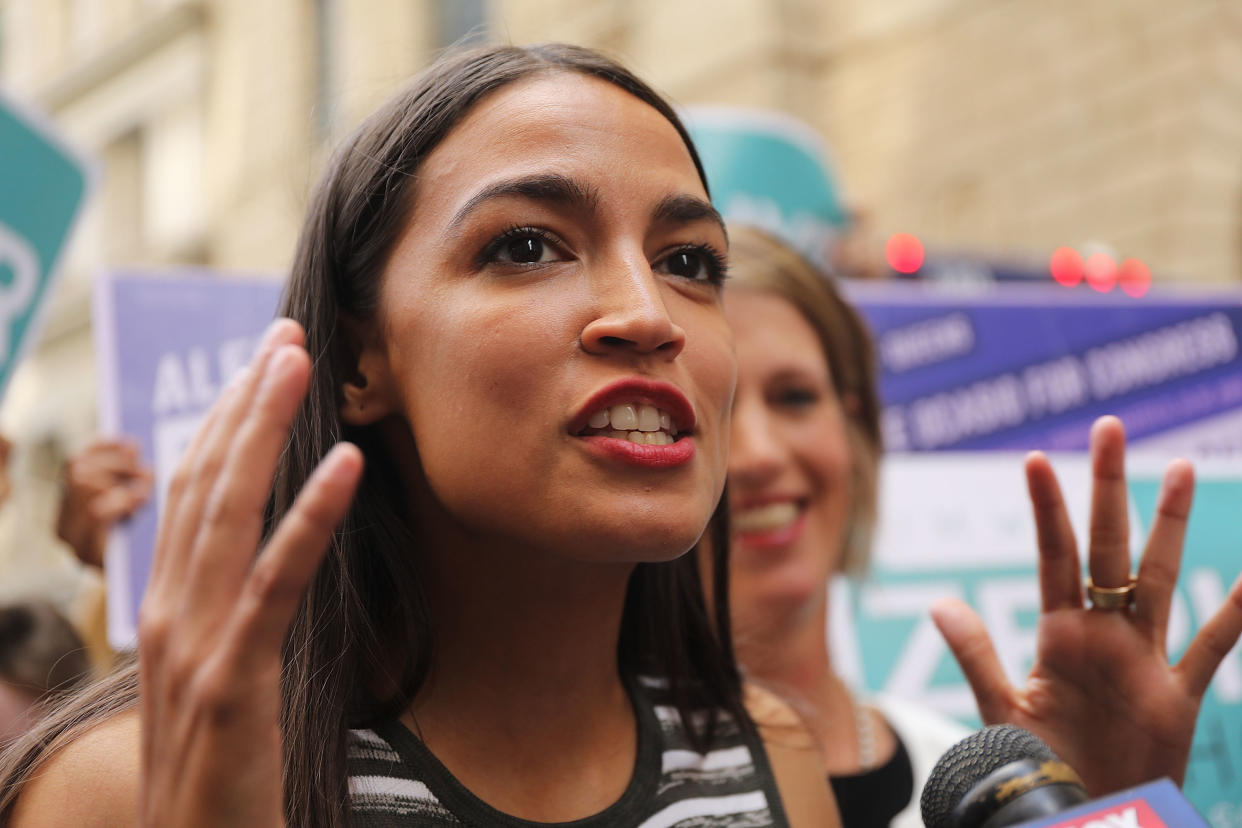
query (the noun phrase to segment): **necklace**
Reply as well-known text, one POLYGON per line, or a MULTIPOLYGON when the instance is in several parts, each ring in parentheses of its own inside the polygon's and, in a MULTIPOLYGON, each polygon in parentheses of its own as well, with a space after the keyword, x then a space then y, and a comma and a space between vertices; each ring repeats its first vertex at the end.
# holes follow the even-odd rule
POLYGON ((871 715, 866 707, 851 698, 858 746, 859 764, 862 771, 868 771, 875 767, 876 761, 876 738, 874 726, 871 715))

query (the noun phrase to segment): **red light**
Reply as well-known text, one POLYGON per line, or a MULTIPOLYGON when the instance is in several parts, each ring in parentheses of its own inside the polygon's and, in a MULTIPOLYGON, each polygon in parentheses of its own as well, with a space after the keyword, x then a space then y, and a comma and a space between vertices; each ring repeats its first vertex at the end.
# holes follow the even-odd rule
POLYGON ((1069 247, 1061 247, 1054 251, 1050 259, 1049 268, 1052 278, 1058 283, 1067 287, 1072 287, 1078 285, 1084 277, 1084 265, 1082 257, 1077 250, 1069 247))
POLYGON ((1151 285, 1151 274, 1149 268, 1140 260, 1131 258, 1123 261, 1119 270, 1119 281, 1121 289, 1130 296, 1138 298, 1146 294, 1151 285))
POLYGON ((1116 285, 1118 276, 1118 269, 1113 259, 1106 253, 1099 252, 1091 254, 1086 260, 1084 267, 1086 282, 1095 290, 1102 293, 1109 292, 1116 285))
POLYGON ((903 233, 897 233, 890 237, 885 246, 886 260, 892 269, 903 274, 913 274, 920 269, 924 261, 924 249, 922 243, 914 235, 903 233))

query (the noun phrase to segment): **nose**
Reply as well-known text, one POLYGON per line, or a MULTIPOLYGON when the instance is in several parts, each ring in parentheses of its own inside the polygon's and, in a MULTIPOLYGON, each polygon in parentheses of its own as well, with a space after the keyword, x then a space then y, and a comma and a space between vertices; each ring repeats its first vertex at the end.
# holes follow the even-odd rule
POLYGON ((595 301, 593 318, 585 325, 580 338, 583 349, 592 354, 629 353, 660 356, 671 361, 685 348, 686 332, 672 320, 664 300, 661 278, 653 272, 645 257, 635 256, 602 271, 592 282, 595 301))
POLYGON ((731 489, 736 493, 762 488, 776 480, 784 469, 787 458, 787 453, 774 428, 763 401, 746 396, 739 396, 735 401, 732 412, 728 475, 731 489))

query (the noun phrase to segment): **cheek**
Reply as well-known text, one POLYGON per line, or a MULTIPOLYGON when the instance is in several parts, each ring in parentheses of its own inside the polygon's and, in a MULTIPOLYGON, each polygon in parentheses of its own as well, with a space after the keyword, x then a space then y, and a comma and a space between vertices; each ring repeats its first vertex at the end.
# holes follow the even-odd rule
MULTIPOLYGON (((423 325, 414 324, 418 341, 403 349, 393 362, 412 427, 423 451, 433 450, 443 442, 439 435, 470 433, 477 439, 503 440, 506 434, 518 432, 542 420, 545 384, 538 377, 564 359, 566 324, 546 302, 502 303, 465 299, 453 303, 458 312, 438 314, 423 325)), ((469 451, 469 446, 459 442, 446 448, 469 451)))
POLYGON ((717 314, 709 318, 696 337, 688 336, 687 346, 683 358, 690 373, 699 407, 696 414, 703 419, 699 429, 708 445, 703 447, 710 450, 715 473, 722 481, 727 468, 732 405, 737 379, 737 362, 731 332, 721 315, 717 314))
POLYGON ((830 421, 808 429, 798 437, 798 443, 803 447, 800 459, 804 471, 813 482, 816 491, 814 524, 807 529, 813 536, 812 545, 831 558, 827 563, 830 569, 836 569, 854 505, 855 478, 852 455, 844 423, 830 421))
POLYGON ((794 435, 793 444, 799 447, 799 456, 805 472, 822 485, 835 490, 852 483, 852 456, 845 420, 839 411, 826 411, 822 415, 811 418, 803 424, 799 434, 794 435))
POLYGON ((557 361, 555 337, 526 308, 509 305, 502 314, 487 302, 455 302, 455 313, 443 313, 449 303, 439 302, 441 312, 421 318, 407 316, 405 334, 394 333, 390 359, 402 411, 412 434, 425 480, 439 502, 459 518, 474 524, 486 510, 490 498, 514 496, 508 485, 522 478, 538 480, 550 473, 546 456, 535 449, 547 443, 548 405, 538 390, 547 386, 541 373, 557 361))

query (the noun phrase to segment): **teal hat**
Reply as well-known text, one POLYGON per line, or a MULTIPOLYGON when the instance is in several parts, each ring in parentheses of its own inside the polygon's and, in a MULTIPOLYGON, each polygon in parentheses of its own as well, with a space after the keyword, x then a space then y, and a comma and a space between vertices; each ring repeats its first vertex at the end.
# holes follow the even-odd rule
POLYGON ((728 222, 754 225, 779 235, 817 264, 827 267, 833 246, 847 222, 822 138, 812 127, 790 116, 775 111, 728 107, 689 107, 681 113, 704 165, 714 204, 728 222))

